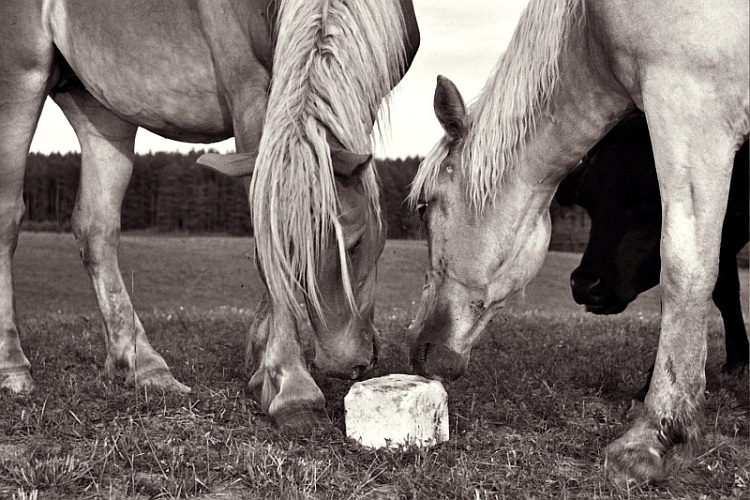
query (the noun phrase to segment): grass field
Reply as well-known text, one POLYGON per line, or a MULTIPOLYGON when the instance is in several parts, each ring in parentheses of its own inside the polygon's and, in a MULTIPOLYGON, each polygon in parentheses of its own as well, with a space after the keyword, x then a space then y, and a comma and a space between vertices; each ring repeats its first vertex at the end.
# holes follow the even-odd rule
MULTIPOLYGON (((622 315, 602 318, 585 314, 572 301, 567 281, 580 256, 551 252, 539 277, 497 317, 475 350, 468 374, 448 386, 451 441, 427 450, 367 451, 344 439, 343 397, 352 383, 318 377, 335 430, 296 440, 279 435, 243 390, 247 379, 242 370, 242 341, 261 290, 252 262, 251 239, 123 236, 121 265, 150 338, 181 380, 194 388, 190 395, 137 392, 104 378, 102 368, 105 357, 96 303, 71 235, 23 233, 16 258, 17 299, 25 352, 32 362, 37 388, 31 395, 0 394, 0 498, 166 498, 196 496, 203 499, 372 499, 617 498, 622 495, 609 489, 603 469, 603 448, 627 428, 630 396, 640 388, 655 352, 658 330, 658 290, 645 294, 622 315)), ((630 498, 750 498, 750 429, 747 373, 740 378, 722 375, 723 336, 717 316, 711 320, 707 381, 706 439, 693 462, 664 484, 630 491, 630 498)), ((409 370, 403 341, 419 300, 426 257, 425 243, 390 241, 380 262, 377 322, 385 341, 380 364, 371 376, 409 370)), ((743 304, 748 304, 748 273, 742 272, 743 304)))

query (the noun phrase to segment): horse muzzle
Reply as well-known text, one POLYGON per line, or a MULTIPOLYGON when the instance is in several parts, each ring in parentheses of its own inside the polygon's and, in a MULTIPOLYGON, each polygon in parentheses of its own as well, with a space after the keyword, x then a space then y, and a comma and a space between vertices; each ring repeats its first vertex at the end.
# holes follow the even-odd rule
POLYGON ((460 377, 465 371, 468 365, 469 359, 468 355, 464 356, 442 344, 436 343, 425 342, 416 344, 412 349, 411 354, 412 367, 417 374, 433 379, 443 381, 453 381, 460 377))
POLYGON ((379 353, 379 336, 375 328, 363 328, 356 334, 348 334, 342 335, 342 339, 333 339, 333 341, 323 342, 319 340, 316 346, 316 353, 314 364, 324 374, 331 377, 352 380, 359 380, 377 364, 379 353))

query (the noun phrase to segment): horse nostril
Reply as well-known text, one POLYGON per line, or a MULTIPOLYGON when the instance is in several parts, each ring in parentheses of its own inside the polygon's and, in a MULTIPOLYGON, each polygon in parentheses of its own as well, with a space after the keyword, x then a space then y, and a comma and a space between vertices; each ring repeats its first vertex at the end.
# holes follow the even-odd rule
POLYGON ((411 365, 415 372, 419 374, 424 374, 426 367, 428 353, 430 349, 431 345, 430 343, 421 343, 414 345, 411 351, 411 365))
POLYGON ((589 287, 588 294, 592 297, 598 299, 603 298, 606 293, 605 287, 604 287, 599 278, 589 287))
POLYGON ((606 293, 606 291, 601 279, 596 273, 577 270, 571 274, 570 285, 575 296, 586 297, 590 297, 595 299, 603 297, 606 293))
POLYGON ((420 347, 419 354, 419 360, 422 365, 426 364, 428 353, 431 347, 431 343, 425 343, 420 347))

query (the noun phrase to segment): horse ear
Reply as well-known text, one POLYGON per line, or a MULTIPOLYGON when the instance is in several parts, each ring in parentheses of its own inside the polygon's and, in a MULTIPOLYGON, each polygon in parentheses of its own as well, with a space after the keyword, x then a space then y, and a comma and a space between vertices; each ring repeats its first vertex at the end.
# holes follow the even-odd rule
POLYGON ((333 169, 336 174, 343 177, 350 178, 359 175, 369 164, 372 159, 372 154, 357 154, 343 148, 339 148, 331 147, 331 157, 333 169))
POLYGON ((437 78, 437 84, 434 96, 434 107, 435 113, 441 125, 451 140, 454 141, 462 138, 466 135, 467 127, 467 119, 466 108, 462 97, 459 91, 453 82, 440 74, 437 78))
POLYGON ((333 133, 329 132, 327 136, 332 164, 333 169, 335 174, 345 178, 349 178, 359 175, 369 164, 372 159, 372 155, 368 154, 360 154, 352 152, 345 147, 333 133))
POLYGON ((198 158, 197 163, 204 166, 211 168, 229 176, 238 177, 251 176, 254 169, 257 153, 247 153, 227 154, 207 153, 198 158))

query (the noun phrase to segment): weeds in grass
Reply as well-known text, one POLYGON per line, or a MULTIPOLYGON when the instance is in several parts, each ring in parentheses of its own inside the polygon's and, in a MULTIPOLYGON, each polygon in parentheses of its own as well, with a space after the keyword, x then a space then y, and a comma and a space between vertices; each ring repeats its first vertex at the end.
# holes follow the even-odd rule
POLYGON ((0 460, 0 470, 2 474, 11 485, 20 489, 32 491, 55 487, 65 491, 74 491, 89 487, 94 480, 92 473, 92 467, 88 461, 82 461, 76 457, 69 455, 62 457, 48 456, 42 459, 35 458, 26 464, 20 463, 14 463, 4 460, 0 460))
POLYGON ((269 491, 275 493, 278 498, 305 498, 312 497, 321 489, 325 489, 330 480, 333 464, 332 458, 328 457, 305 456, 305 453, 295 452, 293 445, 286 450, 269 443, 262 443, 255 440, 245 446, 245 475, 242 480, 253 490, 269 491))

